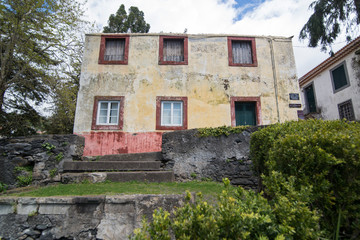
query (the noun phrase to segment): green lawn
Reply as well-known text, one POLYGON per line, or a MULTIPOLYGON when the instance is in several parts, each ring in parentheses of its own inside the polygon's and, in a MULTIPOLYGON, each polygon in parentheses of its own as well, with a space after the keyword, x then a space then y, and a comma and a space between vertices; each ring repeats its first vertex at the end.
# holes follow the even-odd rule
POLYGON ((128 182, 123 183, 115 182, 110 182, 91 184, 92 183, 69 184, 61 184, 37 188, 35 189, 25 190, 19 193, 9 193, 1 196, 19 196, 42 197, 56 196, 93 195, 104 195, 127 194, 182 194, 187 190, 191 192, 201 192, 205 195, 213 197, 218 195, 223 189, 223 183, 209 182, 192 181, 190 182, 181 182, 159 183, 128 182))

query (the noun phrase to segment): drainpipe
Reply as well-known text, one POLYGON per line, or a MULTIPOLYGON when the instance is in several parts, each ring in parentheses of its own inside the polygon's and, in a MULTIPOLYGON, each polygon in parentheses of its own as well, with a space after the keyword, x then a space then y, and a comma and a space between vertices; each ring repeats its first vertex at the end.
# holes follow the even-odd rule
POLYGON ((276 72, 275 61, 274 54, 273 43, 273 39, 269 38, 268 37, 268 41, 270 45, 271 56, 272 66, 273 77, 274 83, 275 95, 276 105, 278 121, 280 124, 280 114, 279 109, 278 94, 277 77, 276 72))

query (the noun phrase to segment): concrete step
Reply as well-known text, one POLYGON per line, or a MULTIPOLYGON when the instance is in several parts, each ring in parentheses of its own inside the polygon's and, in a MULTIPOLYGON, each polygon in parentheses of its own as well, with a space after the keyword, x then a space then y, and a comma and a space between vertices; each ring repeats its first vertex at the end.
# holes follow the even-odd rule
POLYGON ((145 171, 143 170, 153 171, 160 170, 160 166, 161 162, 159 161, 120 161, 122 162, 116 161, 109 161, 105 162, 99 161, 100 162, 95 161, 91 162, 78 161, 76 162, 64 162, 63 168, 65 172, 74 172, 97 171, 145 171))
POLYGON ((151 171, 147 172, 141 171, 135 172, 105 172, 83 173, 63 173, 61 179, 61 183, 79 183, 85 181, 89 181, 93 183, 98 182, 102 182, 108 180, 115 182, 141 181, 154 182, 170 182, 174 181, 174 175, 172 171, 151 171))
POLYGON ((108 155, 92 157, 83 157, 83 161, 160 161, 162 160, 162 156, 161 152, 148 152, 146 153, 138 153, 120 154, 108 155))

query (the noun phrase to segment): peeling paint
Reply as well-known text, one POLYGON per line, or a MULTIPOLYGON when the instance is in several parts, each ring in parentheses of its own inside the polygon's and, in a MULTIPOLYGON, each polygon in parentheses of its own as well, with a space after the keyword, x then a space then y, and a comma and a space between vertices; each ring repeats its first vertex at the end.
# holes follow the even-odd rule
MULTIPOLYGON (((110 144, 117 152, 128 152, 148 150, 159 150, 159 137, 155 138, 153 147, 137 147, 130 144, 142 145, 141 141, 147 138, 136 138, 140 141, 130 140, 132 133, 147 134, 163 134, 155 130, 156 124, 156 96, 188 97, 188 128, 213 127, 224 125, 231 125, 230 102, 230 97, 261 97, 262 118, 268 123, 274 123, 278 121, 276 111, 274 81, 268 39, 264 37, 255 37, 258 67, 239 67, 229 66, 228 57, 227 36, 221 35, 188 35, 188 65, 159 65, 159 35, 153 34, 130 34, 129 57, 127 65, 98 65, 101 35, 87 35, 83 62, 75 121, 74 132, 85 136, 91 147, 86 147, 88 154, 111 152, 105 145, 110 144), (91 130, 91 125, 94 96, 125 96, 123 130, 105 133, 91 130), (116 141, 117 145, 111 145, 110 141, 116 141), (94 150, 98 147, 105 150, 94 150)), ((278 100, 282 109, 280 113, 281 120, 292 120, 297 119, 297 109, 288 109, 289 99, 289 93, 299 92, 296 76, 295 64, 291 42, 286 37, 277 42, 274 41, 275 63, 278 79, 278 100)))

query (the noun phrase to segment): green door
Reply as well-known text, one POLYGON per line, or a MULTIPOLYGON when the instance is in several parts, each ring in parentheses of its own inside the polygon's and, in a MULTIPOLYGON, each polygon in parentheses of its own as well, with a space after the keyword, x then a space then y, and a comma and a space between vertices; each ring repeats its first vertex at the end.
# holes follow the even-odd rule
POLYGON ((243 125, 256 125, 256 102, 235 102, 235 114, 236 126, 243 125))
POLYGON ((314 93, 313 88, 313 84, 311 84, 311 85, 305 88, 305 92, 307 103, 307 107, 310 113, 316 112, 316 106, 314 93))

